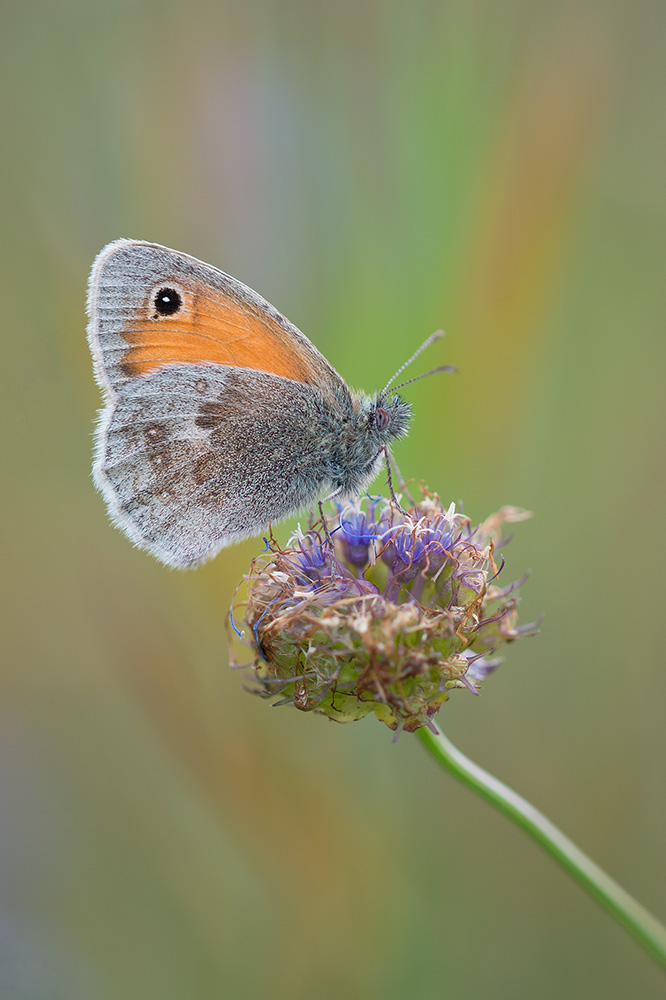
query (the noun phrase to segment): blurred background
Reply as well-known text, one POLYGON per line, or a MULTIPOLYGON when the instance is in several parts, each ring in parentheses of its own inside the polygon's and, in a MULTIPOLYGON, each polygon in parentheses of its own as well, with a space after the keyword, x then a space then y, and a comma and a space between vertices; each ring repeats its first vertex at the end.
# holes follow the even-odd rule
POLYGON ((663 628, 664 500, 664 292, 666 7, 650 0, 445 0, 175 2, 6 0, 1 13, 3 365, 3 652, 0 697, 0 996, 25 1000, 216 997, 614 998, 663 996, 663 975, 610 918, 509 823, 437 770, 418 743, 369 720, 346 728, 250 697, 229 665, 223 624, 234 587, 261 546, 257 539, 233 548, 194 573, 169 572, 112 529, 90 479, 91 433, 98 403, 85 336, 84 300, 89 267, 101 246, 120 235, 161 242, 210 261, 255 288, 309 335, 353 386, 378 389, 428 333, 443 326, 448 334, 419 365, 456 364, 461 374, 428 379, 409 388, 416 415, 410 437, 395 448, 400 467, 478 520, 507 502, 535 510, 506 551, 506 581, 533 569, 524 593, 522 622, 546 613, 541 635, 513 646, 479 698, 456 691, 438 718, 459 747, 530 799, 660 918, 666 918, 663 628))

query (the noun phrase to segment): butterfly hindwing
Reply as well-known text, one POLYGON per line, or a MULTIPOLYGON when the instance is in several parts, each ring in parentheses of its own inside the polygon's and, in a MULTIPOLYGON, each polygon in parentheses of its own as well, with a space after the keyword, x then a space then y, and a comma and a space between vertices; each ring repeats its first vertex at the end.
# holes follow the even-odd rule
POLYGON ((171 365, 126 385, 100 425, 94 473, 96 482, 105 495, 114 521, 137 543, 171 566, 190 567, 212 556, 221 548, 263 530, 267 524, 317 500, 328 480, 320 442, 330 435, 330 412, 319 393, 306 385, 264 373, 224 366, 171 365), (285 494, 284 483, 288 474, 291 489, 285 494), (247 406, 248 393, 254 401, 250 413, 247 406))

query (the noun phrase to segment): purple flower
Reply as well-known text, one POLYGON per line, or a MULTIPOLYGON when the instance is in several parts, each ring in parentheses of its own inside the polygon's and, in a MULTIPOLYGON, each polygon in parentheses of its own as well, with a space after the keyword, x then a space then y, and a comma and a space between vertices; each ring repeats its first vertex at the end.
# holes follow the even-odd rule
POLYGON ((439 510, 435 513, 426 506, 425 512, 417 519, 399 515, 396 524, 394 512, 389 513, 390 523, 382 535, 383 544, 382 559, 391 569, 393 576, 403 584, 413 581, 418 576, 432 576, 441 570, 445 563, 452 560, 451 549, 460 516, 455 514, 455 505, 452 504, 446 512, 439 510))
POLYGON ((247 597, 242 614, 234 607, 234 620, 242 616, 252 632, 247 642, 254 651, 253 677, 258 693, 341 722, 356 720, 372 713, 391 728, 412 731, 428 723, 455 687, 474 690, 501 662, 494 654, 500 645, 523 634, 516 624, 519 584, 498 587, 494 550, 502 541, 505 524, 525 518, 526 513, 506 507, 473 529, 469 520, 451 505, 445 509, 436 496, 428 494, 408 513, 397 510, 387 499, 369 499, 337 509, 340 523, 329 539, 324 531, 297 532, 284 550, 273 544, 268 552, 254 560, 247 578, 247 597))
POLYGON ((371 548, 374 553, 380 529, 374 516, 381 499, 365 498, 359 502, 342 507, 338 505, 339 515, 339 528, 336 532, 335 539, 342 547, 342 556, 347 563, 359 568, 365 567, 371 559, 371 548))

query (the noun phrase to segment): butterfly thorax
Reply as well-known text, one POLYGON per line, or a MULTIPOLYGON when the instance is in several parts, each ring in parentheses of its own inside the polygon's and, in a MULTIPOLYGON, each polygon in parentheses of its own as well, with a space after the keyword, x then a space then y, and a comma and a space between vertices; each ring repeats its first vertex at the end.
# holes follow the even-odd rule
POLYGON ((328 465, 331 488, 344 496, 352 496, 364 490, 377 473, 384 459, 384 451, 394 440, 404 436, 407 432, 411 416, 411 405, 396 394, 386 397, 381 394, 370 397, 360 393, 352 393, 349 398, 349 409, 340 426, 339 432, 332 441, 328 465))

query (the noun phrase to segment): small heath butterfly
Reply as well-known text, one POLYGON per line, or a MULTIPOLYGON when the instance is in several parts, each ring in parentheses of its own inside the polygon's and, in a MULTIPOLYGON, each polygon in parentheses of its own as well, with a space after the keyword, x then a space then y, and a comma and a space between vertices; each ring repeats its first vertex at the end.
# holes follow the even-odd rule
MULTIPOLYGON (((390 478, 388 446, 407 432, 411 406, 388 387, 371 397, 352 390, 308 339, 261 296, 229 275, 184 253, 144 241, 120 240, 108 244, 95 259, 88 284, 88 336, 96 377, 104 396, 96 437, 93 477, 105 499, 112 520, 132 541, 168 565, 181 568, 195 567, 228 545, 264 531, 269 524, 325 499, 345 499, 365 490, 385 459, 390 478)), ((442 334, 438 331, 422 347, 442 334)))

